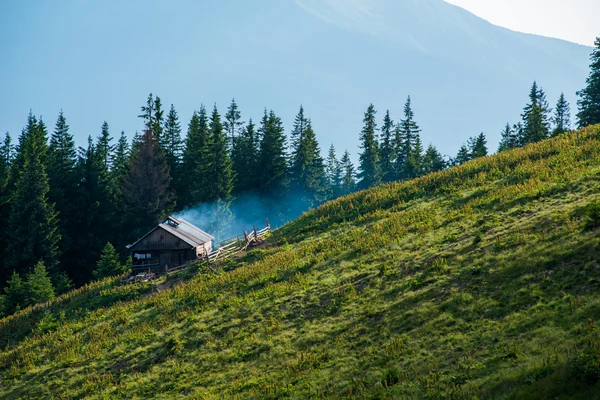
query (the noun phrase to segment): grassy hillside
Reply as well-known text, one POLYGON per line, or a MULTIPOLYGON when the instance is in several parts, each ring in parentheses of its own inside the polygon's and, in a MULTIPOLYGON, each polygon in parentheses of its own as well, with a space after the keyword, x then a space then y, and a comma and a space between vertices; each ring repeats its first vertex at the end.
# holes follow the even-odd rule
POLYGON ((144 287, 121 288, 104 281, 103 302, 83 291, 55 301, 46 309, 27 310, 0 322, 0 398, 141 398, 156 397, 225 398, 282 398, 547 399, 600 399, 600 342, 597 320, 600 314, 600 127, 593 128, 473 162, 409 182, 386 185, 331 202, 273 233, 268 250, 257 250, 227 266, 228 271, 218 275, 200 274, 173 289, 149 295, 144 287))

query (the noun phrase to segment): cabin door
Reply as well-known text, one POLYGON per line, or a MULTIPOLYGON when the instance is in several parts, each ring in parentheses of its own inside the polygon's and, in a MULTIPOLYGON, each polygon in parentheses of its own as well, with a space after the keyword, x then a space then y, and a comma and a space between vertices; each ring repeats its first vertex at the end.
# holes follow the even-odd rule
POLYGON ((168 265, 169 269, 175 267, 172 262, 171 257, 171 253, 169 252, 161 252, 160 257, 160 269, 161 273, 164 272, 166 266, 168 265))

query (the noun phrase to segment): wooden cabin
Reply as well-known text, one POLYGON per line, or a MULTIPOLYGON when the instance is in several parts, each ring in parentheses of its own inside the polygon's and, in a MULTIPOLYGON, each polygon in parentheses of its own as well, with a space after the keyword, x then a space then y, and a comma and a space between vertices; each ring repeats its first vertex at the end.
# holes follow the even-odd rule
POLYGON ((132 271, 151 270, 162 273, 168 268, 173 268, 203 257, 212 251, 214 237, 181 218, 169 217, 136 242, 129 246, 132 258, 132 271))

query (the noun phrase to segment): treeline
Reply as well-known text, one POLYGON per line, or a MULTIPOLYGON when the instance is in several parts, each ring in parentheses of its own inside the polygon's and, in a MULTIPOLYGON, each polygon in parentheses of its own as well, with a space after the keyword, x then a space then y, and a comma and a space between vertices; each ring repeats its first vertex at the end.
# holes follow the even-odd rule
MULTIPOLYGON (((117 141, 112 136, 107 122, 103 123, 96 138, 89 137, 87 146, 77 148, 65 116, 61 111, 50 135, 44 121, 31 113, 15 147, 8 133, 0 147, 0 218, 4 223, 0 232, 0 282, 4 283, 4 295, 0 295, 0 315, 46 300, 93 279, 120 273, 127 269, 125 246, 137 240, 159 221, 171 213, 207 204, 208 230, 218 238, 232 221, 232 209, 242 209, 247 220, 285 221, 327 200, 386 182, 413 178, 460 164, 488 154, 487 140, 483 133, 469 139, 454 157, 444 156, 431 144, 424 148, 409 96, 397 123, 388 110, 378 124, 376 107, 370 105, 364 115, 358 166, 354 166, 347 150, 339 157, 332 144, 324 158, 310 119, 301 106, 288 136, 276 112, 266 110, 256 125, 252 119, 245 122, 234 99, 222 116, 215 105, 210 112, 203 106, 191 115, 184 138, 180 119, 173 105, 165 112, 160 97, 150 94, 139 115, 145 127, 129 141, 122 131, 117 141), (250 207, 247 198, 258 200, 250 207)), ((506 125, 498 150, 502 151, 536 142, 571 129, 569 105, 562 94, 553 112, 548 105, 544 91, 534 82, 520 122, 506 125)), ((600 42, 598 38, 592 57, 591 72, 585 89, 579 92, 577 123, 579 127, 600 123, 600 42)))

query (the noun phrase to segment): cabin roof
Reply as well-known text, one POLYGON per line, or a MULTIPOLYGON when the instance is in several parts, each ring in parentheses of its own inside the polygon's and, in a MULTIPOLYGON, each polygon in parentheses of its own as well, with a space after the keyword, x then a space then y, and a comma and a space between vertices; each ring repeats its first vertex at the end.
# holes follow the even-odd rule
POLYGON ((190 223, 180 218, 176 218, 171 216, 164 220, 162 223, 158 225, 129 247, 131 249, 135 247, 141 241, 157 229, 161 229, 175 236, 188 244, 192 247, 197 247, 215 239, 213 236, 207 233, 190 223))

